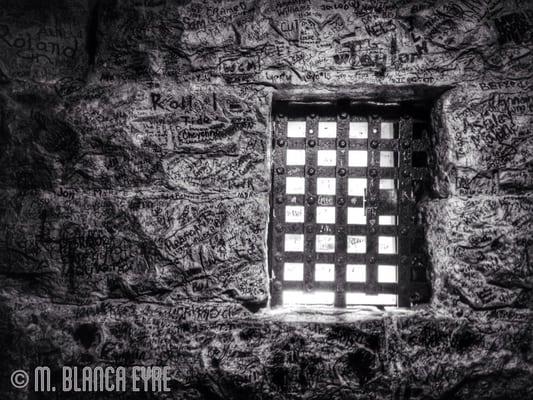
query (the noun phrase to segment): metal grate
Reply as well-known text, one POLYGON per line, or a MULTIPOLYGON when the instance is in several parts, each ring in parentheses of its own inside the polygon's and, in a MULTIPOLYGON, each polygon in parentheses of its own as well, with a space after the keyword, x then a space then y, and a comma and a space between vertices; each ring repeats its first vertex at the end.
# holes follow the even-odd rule
POLYGON ((408 307, 414 302, 424 302, 429 296, 423 240, 423 229, 415 219, 416 191, 428 183, 429 149, 428 127, 423 118, 405 114, 405 110, 399 107, 360 106, 352 104, 317 105, 287 102, 278 106, 274 113, 273 172, 270 261, 272 280, 272 305, 282 305, 291 292, 297 303, 333 305, 339 307, 366 304, 408 307))

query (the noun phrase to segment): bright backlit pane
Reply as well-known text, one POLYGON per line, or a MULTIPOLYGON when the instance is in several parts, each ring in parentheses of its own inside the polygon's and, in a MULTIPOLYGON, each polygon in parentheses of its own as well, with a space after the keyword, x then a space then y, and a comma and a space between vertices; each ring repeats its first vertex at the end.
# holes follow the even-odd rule
POLYGON ((320 166, 335 166, 336 164, 336 151, 334 150, 319 150, 317 153, 317 164, 320 166))
POLYGON ((380 179, 379 182, 379 189, 385 190, 388 189, 394 189, 396 188, 395 181, 394 179, 380 179))
POLYGON ((284 263, 284 270, 283 279, 287 281, 303 281, 304 269, 303 263, 284 263))
POLYGON ((287 165, 305 165, 305 150, 295 149, 287 149, 287 165))
POLYGON ((382 122, 381 125, 381 138, 384 139, 394 139, 394 123, 390 122, 382 122))
POLYGON ((318 137, 323 138, 335 138, 336 136, 336 122, 319 122, 318 131, 318 137))
POLYGON ((347 236, 347 252, 350 253, 366 253, 366 236, 347 236))
POLYGON ((334 277, 335 273, 334 264, 327 264, 317 263, 315 266, 315 281, 334 281, 334 277))
POLYGON ((320 195, 335 195, 336 189, 336 179, 334 178, 317 178, 317 194, 320 195))
POLYGON ((285 251, 290 252, 303 252, 304 246, 304 235, 302 234, 285 234, 285 251))
POLYGON ((350 122, 349 133, 349 137, 352 138, 360 139, 364 139, 368 137, 368 123, 366 122, 350 122))
POLYGON ((378 265, 378 282, 383 283, 396 283, 397 281, 397 267, 394 265, 378 265))
POLYGON ((366 167, 367 165, 367 151, 361 150, 353 150, 349 151, 349 166, 354 167, 366 167))
POLYGON ((320 206, 316 208, 316 222, 320 224, 334 224, 335 222, 335 207, 322 207, 320 206))
POLYGON ((294 290, 284 290, 282 293, 283 305, 287 306, 296 305, 327 305, 332 306, 334 302, 334 292, 322 291, 306 292, 294 290))
POLYGON ((316 235, 316 252, 321 253, 333 253, 335 250, 335 236, 333 235, 316 235))
POLYGON ((290 137, 305 137, 306 135, 306 122, 304 121, 288 121, 287 126, 287 136, 290 137))
POLYGON ((364 293, 356 292, 346 292, 346 305, 383 305, 396 306, 397 302, 397 295, 393 294, 388 294, 382 293, 375 295, 368 295, 364 293))
POLYGON ((305 179, 302 177, 287 177, 286 180, 286 193, 289 194, 304 194, 305 192, 305 179))
POLYGON ((304 221, 304 207, 302 206, 286 206, 285 209, 285 222, 288 223, 303 223, 304 221))
POLYGON ((378 221, 379 219, 379 225, 396 225, 397 223, 397 217, 394 215, 380 215, 378 221))
POLYGON ((367 182, 366 178, 349 178, 348 181, 348 195, 351 196, 364 196, 367 183, 367 182))
POLYGON ((347 219, 347 223, 350 224, 366 225, 366 220, 365 209, 362 207, 348 207, 347 219))
POLYGON ((397 252, 397 246, 396 241, 397 243, 396 237, 392 236, 379 236, 378 239, 378 252, 381 254, 396 254, 397 252))
POLYGON ((395 152, 391 151, 381 151, 380 154, 380 166, 383 167, 394 167, 396 166, 395 162, 394 155, 395 152))
POLYGON ((366 265, 362 264, 348 264, 346 267, 346 274, 347 272, 346 280, 349 282, 366 282, 366 265))

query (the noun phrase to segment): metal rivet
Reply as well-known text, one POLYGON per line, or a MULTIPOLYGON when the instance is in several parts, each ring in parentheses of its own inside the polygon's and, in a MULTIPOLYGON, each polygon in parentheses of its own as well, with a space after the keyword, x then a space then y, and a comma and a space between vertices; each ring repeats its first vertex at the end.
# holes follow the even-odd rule
POLYGON ((276 202, 280 204, 284 202, 284 196, 280 195, 276 197, 276 202))
POLYGON ((338 257, 337 259, 337 263, 339 264, 343 264, 345 260, 344 257, 338 257))
POLYGON ((376 258, 374 257, 370 257, 369 259, 369 263, 371 264, 375 264, 376 262, 376 258))
POLYGON ((378 174, 378 173, 377 169, 370 169, 369 171, 369 175, 372 177, 376 177, 378 174))
POLYGON ((337 199, 337 204, 342 206, 343 205, 345 204, 345 199, 341 197, 337 199))
POLYGON ((279 232, 283 232, 284 228, 283 225, 279 224, 277 225, 276 226, 276 231, 279 232))
POLYGON ((315 197, 313 196, 309 196, 307 199, 307 203, 310 204, 314 204, 315 200, 315 197))
POLYGON ((375 135, 376 134, 378 133, 378 129, 377 128, 373 128, 372 131, 375 135))
POLYGON ((347 143, 346 142, 345 140, 340 140, 338 144, 340 146, 338 147, 345 148, 347 143))
POLYGON ((313 225, 309 225, 306 227, 306 231, 309 233, 315 232, 314 231, 314 227, 313 225))
POLYGON ((340 226, 337 226, 337 233, 344 233, 345 229, 344 231, 344 227, 340 226))
POLYGON ((377 231, 376 227, 373 226, 369 228, 369 233, 372 234, 376 234, 377 231))
POLYGON ((313 262, 313 256, 311 255, 307 255, 306 257, 306 261, 309 263, 313 262))
POLYGON ((306 291, 310 292, 311 291, 313 290, 313 285, 310 283, 306 284, 305 287, 306 291))
POLYGON ((403 141, 402 144, 401 144, 404 149, 406 149, 410 147, 410 142, 408 141, 403 141))
POLYGON ((313 129, 309 129, 309 133, 313 134, 312 133, 315 131, 313 129))
POLYGON ((316 143, 316 141, 314 140, 310 140, 309 139, 308 144, 310 147, 315 147, 316 143))
POLYGON ((285 171, 283 167, 280 167, 276 168, 277 175, 278 174, 284 174, 285 171))
POLYGON ((402 172, 402 174, 405 178, 406 177, 410 176, 410 171, 406 169, 405 168, 402 172))
POLYGON ((338 174, 341 176, 345 176, 346 174, 346 170, 345 168, 341 168, 338 170, 338 174))
POLYGON ((346 119, 348 115, 346 112, 342 112, 340 115, 341 120, 342 119, 346 119))
POLYGON ((376 148, 378 147, 379 143, 377 140, 372 140, 370 144, 371 147, 375 149, 376 148))
POLYGON ((280 146, 281 147, 285 145, 285 140, 281 139, 278 139, 277 142, 278 146, 280 146))
POLYGON ((409 230, 405 227, 402 227, 400 231, 400 232, 402 235, 406 235, 407 234, 409 230))
POLYGON ((275 261, 280 262, 284 261, 283 260, 283 258, 282 254, 278 253, 275 256, 275 261))
POLYGON ((312 175, 311 176, 315 174, 315 172, 316 172, 314 168, 310 167, 309 169, 308 167, 308 175, 312 175))

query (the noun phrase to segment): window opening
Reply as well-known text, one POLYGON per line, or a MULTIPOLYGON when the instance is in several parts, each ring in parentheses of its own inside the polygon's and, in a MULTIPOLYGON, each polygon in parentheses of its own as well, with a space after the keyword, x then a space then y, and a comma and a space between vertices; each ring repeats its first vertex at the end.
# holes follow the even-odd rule
POLYGON ((423 237, 423 228, 417 224, 415 191, 428 182, 430 164, 427 120, 416 113, 406 114, 404 109, 389 107, 361 107, 356 104, 319 106, 308 104, 285 102, 274 115, 272 215, 271 220, 269 257, 272 277, 272 305, 324 305, 340 307, 367 305, 406 307, 429 296, 424 247, 420 241, 423 237))

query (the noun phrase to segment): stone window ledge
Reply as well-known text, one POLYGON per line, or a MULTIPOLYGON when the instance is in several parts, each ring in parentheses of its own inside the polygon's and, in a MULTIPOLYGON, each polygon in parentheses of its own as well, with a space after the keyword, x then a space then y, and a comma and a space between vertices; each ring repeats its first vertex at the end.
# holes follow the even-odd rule
POLYGON ((409 316, 419 313, 416 309, 397 308, 393 309, 383 310, 373 306, 364 306, 345 309, 322 307, 303 307, 287 307, 272 309, 264 309, 254 315, 256 318, 261 319, 276 320, 282 322, 322 323, 347 323, 373 319, 379 319, 396 316, 409 316))

